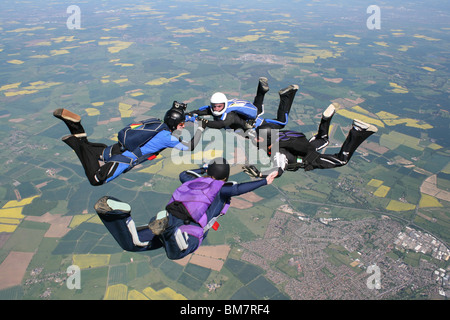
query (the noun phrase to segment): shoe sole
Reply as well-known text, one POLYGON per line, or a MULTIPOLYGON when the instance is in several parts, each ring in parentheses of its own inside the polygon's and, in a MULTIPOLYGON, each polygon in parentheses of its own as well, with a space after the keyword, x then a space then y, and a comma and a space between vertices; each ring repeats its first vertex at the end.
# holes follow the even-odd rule
POLYGON ((56 109, 53 113, 53 115, 57 118, 74 122, 79 122, 81 121, 81 117, 78 115, 66 109, 60 108, 61 109, 56 109))
POLYGON ((279 91, 279 95, 282 95, 287 93, 293 90, 298 90, 299 88, 299 86, 297 85, 291 85, 286 88, 282 89, 279 91))
POLYGON ((325 118, 329 118, 333 116, 335 112, 335 108, 333 104, 330 104, 327 109, 323 112, 323 117, 325 118))
POLYGON ((168 225, 168 219, 169 218, 165 217, 161 219, 157 219, 148 224, 148 228, 151 230, 154 235, 159 235, 164 232, 168 225))
POLYGON ((129 204, 115 200, 112 199, 107 196, 104 196, 98 200, 94 206, 94 210, 95 209, 97 213, 104 214, 113 211, 120 211, 128 213, 131 212, 131 207, 129 204))
POLYGON ((264 77, 260 77, 259 80, 260 83, 262 88, 266 91, 269 91, 268 80, 268 79, 264 77))
POLYGON ((374 125, 368 124, 360 120, 356 119, 353 120, 353 125, 363 130, 372 132, 376 132, 379 130, 374 125))
POLYGON ((375 132, 374 133, 378 131, 378 128, 377 127, 373 125, 369 125, 369 129, 368 127, 367 131, 375 132))
POLYGON ((63 141, 64 141, 72 137, 73 136, 75 135, 70 134, 65 136, 64 136, 60 139, 63 141))
POLYGON ((85 138, 87 137, 87 134, 85 133, 79 133, 77 134, 70 134, 62 137, 61 140, 63 141, 67 141, 65 140, 72 138, 70 137, 74 137, 78 139, 85 138))

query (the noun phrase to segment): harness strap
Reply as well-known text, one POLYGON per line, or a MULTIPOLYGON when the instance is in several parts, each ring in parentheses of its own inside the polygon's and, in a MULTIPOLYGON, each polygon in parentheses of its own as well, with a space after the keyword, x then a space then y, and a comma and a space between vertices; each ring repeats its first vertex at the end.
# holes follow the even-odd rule
POLYGON ((255 121, 254 126, 253 124, 253 128, 257 128, 263 123, 264 119, 260 116, 258 116, 255 121))
POLYGON ((121 154, 111 155, 111 146, 108 146, 103 152, 102 157, 103 161, 108 162, 115 162, 124 163, 130 166, 130 168, 131 168, 145 161, 154 159, 157 157, 158 153, 154 153, 144 154, 139 157, 138 157, 133 153, 129 151, 126 151, 121 154))
POLYGON ((266 122, 271 123, 282 125, 287 125, 288 121, 288 115, 286 112, 285 117, 286 121, 284 122, 283 122, 276 120, 270 119, 266 119, 266 122))
POLYGON ((195 237, 198 238, 199 242, 199 247, 201 244, 203 239, 204 231, 201 227, 193 225, 183 225, 179 227, 179 230, 182 232, 186 232, 186 233, 195 237))
MULTIPOLYGON (((225 204, 220 214, 209 221, 207 225, 203 228, 199 226, 192 224, 186 224, 182 225, 178 228, 182 233, 186 232, 186 233, 195 237, 199 240, 199 246, 201 245, 203 238, 204 234, 211 228, 212 228, 217 231, 217 227, 216 226, 215 228, 216 222, 218 226, 217 220, 220 216, 226 214, 226 213, 230 206, 230 204, 225 204)), ((171 214, 169 211, 167 213, 171 214)))
POLYGON ((315 151, 312 151, 308 153, 307 154, 304 158, 305 162, 311 164, 315 163, 315 161, 320 155, 321 154, 315 151))
POLYGON ((297 171, 299 169, 304 167, 306 165, 303 162, 299 163, 300 162, 295 162, 297 163, 289 164, 287 165, 286 168, 287 171, 297 171))
POLYGON ((320 155, 321 154, 315 151, 311 151, 313 152, 309 152, 306 156, 302 158, 298 158, 296 163, 291 163, 286 166, 286 170, 291 171, 296 171, 301 168, 305 168, 305 171, 311 170, 315 167, 314 166, 316 160, 320 155))

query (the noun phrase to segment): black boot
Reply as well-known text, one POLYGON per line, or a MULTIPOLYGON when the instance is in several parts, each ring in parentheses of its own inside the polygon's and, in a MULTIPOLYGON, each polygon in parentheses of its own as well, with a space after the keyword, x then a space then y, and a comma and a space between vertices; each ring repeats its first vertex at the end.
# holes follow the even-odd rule
POLYGON ((343 144, 340 151, 337 156, 340 160, 346 163, 349 161, 353 154, 360 145, 363 142, 370 136, 378 131, 378 130, 374 125, 368 124, 356 119, 353 119, 352 127, 348 134, 346 139, 343 144))
MULTIPOLYGON (((71 134, 62 137, 61 140, 65 143, 75 151, 79 150, 79 148, 81 141, 76 135, 71 134)), ((86 139, 85 137, 87 136, 84 136, 85 140, 86 139)))
POLYGON ((78 115, 66 109, 61 108, 54 110, 53 114, 56 118, 60 119, 66 124, 70 131, 72 135, 83 133, 85 133, 84 129, 81 124, 81 117, 78 115))
POLYGON ((260 77, 257 89, 257 92, 253 103, 257 108, 258 115, 264 113, 264 107, 263 103, 265 94, 269 91, 268 79, 264 77, 260 77))
POLYGON ((297 85, 291 85, 279 91, 280 101, 277 114, 277 120, 283 123, 287 123, 287 118, 290 112, 291 106, 292 106, 295 95, 299 88, 299 86, 297 85))
POLYGON ((332 118, 335 113, 335 108, 333 104, 330 104, 328 107, 322 114, 321 122, 320 122, 317 134, 312 137, 309 141, 315 148, 317 152, 318 151, 322 149, 328 145, 329 143, 329 129, 331 121, 332 118))
POLYGON ((269 91, 268 79, 264 77, 260 77, 259 80, 258 89, 258 93, 264 94, 263 95, 269 91))

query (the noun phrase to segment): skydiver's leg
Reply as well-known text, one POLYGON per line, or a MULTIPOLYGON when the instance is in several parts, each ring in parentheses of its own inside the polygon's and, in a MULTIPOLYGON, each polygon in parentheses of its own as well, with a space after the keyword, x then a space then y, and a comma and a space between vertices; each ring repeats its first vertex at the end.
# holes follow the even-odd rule
POLYGON ((349 161, 353 154, 362 142, 364 142, 367 138, 379 130, 373 125, 368 124, 354 118, 352 125, 352 127, 337 156, 342 160, 349 161))
POLYGON ((287 124, 288 120, 288 116, 296 94, 300 86, 296 85, 291 85, 286 88, 282 89, 279 91, 280 101, 277 113, 277 118, 276 120, 282 123, 287 124))
POLYGON ((62 141, 74 150, 80 161, 84 169, 86 175, 90 183, 95 186, 103 184, 108 177, 112 176, 118 164, 115 162, 106 162, 104 165, 100 166, 99 160, 103 151, 107 147, 105 144, 88 142, 88 140, 84 137, 80 138, 74 135, 69 135, 62 138, 62 141))
POLYGON ((280 100, 276 119, 265 119, 263 124, 270 123, 273 129, 282 129, 288 122, 288 118, 290 111, 295 95, 299 88, 298 85, 291 85, 279 91, 280 100))
POLYGON ((314 168, 324 169, 338 167, 345 165, 349 162, 353 154, 357 149, 363 141, 379 130, 374 126, 363 122, 359 120, 355 119, 353 122, 352 127, 348 134, 346 139, 343 144, 339 152, 339 153, 333 155, 329 154, 325 154, 321 155, 316 159, 314 165, 313 163, 314 168))
POLYGON ((316 169, 329 169, 338 167, 343 166, 348 163, 346 162, 348 161, 340 160, 337 155, 338 154, 331 155, 333 154, 319 154, 317 158, 311 164, 312 167, 309 168, 309 170, 316 169))
POLYGON ((141 227, 136 228, 134 221, 131 217, 131 207, 126 203, 112 197, 104 196, 98 200, 94 207, 99 217, 105 226, 120 246, 123 249, 127 251, 142 251, 158 249, 162 247, 162 243, 151 231, 147 226, 140 228, 141 227))
POLYGON ((253 104, 257 107, 258 113, 258 115, 262 114, 264 111, 263 103, 265 94, 269 91, 268 79, 264 77, 260 77, 259 79, 256 96, 255 96, 253 104))
POLYGON ((56 118, 60 119, 66 124, 69 129, 71 134, 75 135, 76 134, 85 133, 84 129, 81 124, 81 117, 78 115, 66 109, 60 108, 61 109, 56 109, 53 113, 53 114, 56 118))
POLYGON ((317 134, 312 137, 309 141, 315 148, 317 152, 318 151, 322 149, 328 145, 329 143, 329 129, 331 121, 332 118, 335 113, 335 108, 333 104, 330 104, 328 107, 322 114, 321 122, 320 122, 317 134))

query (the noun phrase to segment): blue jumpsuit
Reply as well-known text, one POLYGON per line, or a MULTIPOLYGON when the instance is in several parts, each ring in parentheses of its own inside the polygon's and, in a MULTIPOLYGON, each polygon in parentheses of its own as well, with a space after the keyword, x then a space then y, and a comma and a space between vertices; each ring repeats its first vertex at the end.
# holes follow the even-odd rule
MULTIPOLYGON (((175 148, 184 151, 188 150, 188 147, 180 142, 177 138, 172 135, 170 131, 164 130, 157 134, 150 140, 140 148, 142 154, 154 154, 159 152, 167 148, 175 148)), ((114 169, 113 167, 112 174, 105 180, 108 182, 114 179, 118 176, 124 172, 128 171, 132 167, 130 163, 123 163, 117 162, 114 169)), ((129 151, 125 151, 120 155, 127 157, 132 161, 138 159, 135 155, 129 151)))
MULTIPOLYGON (((102 143, 93 143, 88 141, 87 138, 78 138, 73 135, 63 141, 73 149, 78 157, 84 169, 86 175, 91 185, 97 186, 111 181, 132 168, 135 164, 134 161, 138 158, 132 152, 128 151, 121 152, 119 143, 109 146, 102 143), (105 161, 101 166, 99 160, 105 161), (120 161, 116 160, 120 156, 120 161)), ((190 142, 185 142, 176 137, 168 130, 163 130, 159 132, 140 148, 142 155, 156 154, 167 148, 174 148, 185 151, 188 150, 193 150, 200 140, 203 128, 199 127, 190 142)))
POLYGON ((237 129, 248 129, 247 124, 249 120, 256 120, 258 116, 258 110, 256 106, 248 101, 242 100, 234 99, 228 101, 226 111, 222 115, 218 116, 214 116, 209 105, 202 107, 195 111, 189 112, 201 116, 209 115, 213 116, 214 121, 209 121, 206 126, 209 128, 219 129, 223 128, 236 130, 237 129))

